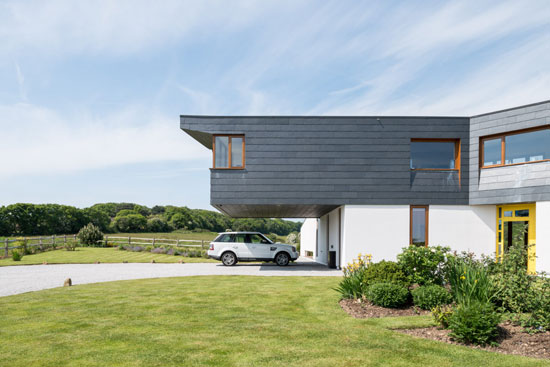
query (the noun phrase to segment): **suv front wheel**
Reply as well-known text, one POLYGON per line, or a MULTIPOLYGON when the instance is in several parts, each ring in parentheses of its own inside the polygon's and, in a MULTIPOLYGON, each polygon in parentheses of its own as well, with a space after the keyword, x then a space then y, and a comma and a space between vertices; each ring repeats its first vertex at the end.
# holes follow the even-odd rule
POLYGON ((237 259, 234 253, 230 252, 227 252, 223 254, 221 259, 224 266, 232 266, 236 264, 237 263, 237 259))
POLYGON ((275 258, 275 263, 279 266, 286 266, 289 264, 290 260, 290 258, 288 254, 284 252, 281 252, 277 254, 275 258))

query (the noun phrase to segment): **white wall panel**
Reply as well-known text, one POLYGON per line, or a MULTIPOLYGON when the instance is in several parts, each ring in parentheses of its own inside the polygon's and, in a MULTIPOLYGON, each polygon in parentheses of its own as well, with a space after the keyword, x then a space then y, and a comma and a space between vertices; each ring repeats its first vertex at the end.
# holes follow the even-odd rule
POLYGON ((490 255, 494 254, 496 247, 496 205, 466 206, 447 206, 431 205, 429 208, 429 245, 435 245, 448 246, 454 251, 460 252, 463 251, 473 252, 479 255, 483 254, 490 255))
POLYGON ((303 223, 300 232, 300 255, 305 257, 305 252, 309 251, 313 252, 315 257, 316 240, 317 234, 317 218, 306 218, 303 223))
POLYGON ((382 260, 396 260, 396 256, 409 242, 409 206, 405 205, 388 206, 372 205, 347 205, 344 207, 343 224, 343 250, 342 259, 344 265, 356 258, 359 253, 372 255, 375 262, 382 260))
POLYGON ((536 271, 539 272, 544 271, 550 273, 550 201, 536 202, 536 257, 537 255, 536 264, 536 271))

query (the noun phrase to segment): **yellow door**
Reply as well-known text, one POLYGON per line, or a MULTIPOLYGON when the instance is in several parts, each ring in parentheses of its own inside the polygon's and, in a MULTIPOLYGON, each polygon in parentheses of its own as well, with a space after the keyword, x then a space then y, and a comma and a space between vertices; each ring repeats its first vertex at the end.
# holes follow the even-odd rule
POLYGON ((497 259, 501 259, 503 254, 510 246, 521 245, 528 248, 528 259, 527 268, 530 273, 534 274, 536 270, 536 205, 532 203, 530 204, 517 204, 497 206, 497 239, 496 251, 497 259))

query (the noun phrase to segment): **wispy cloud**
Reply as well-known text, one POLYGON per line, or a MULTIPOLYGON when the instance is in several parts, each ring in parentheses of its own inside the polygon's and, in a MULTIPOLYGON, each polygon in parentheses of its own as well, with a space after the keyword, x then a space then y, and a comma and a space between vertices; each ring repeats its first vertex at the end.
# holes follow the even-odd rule
POLYGON ((15 66, 16 76, 19 89, 19 96, 22 102, 27 102, 27 94, 25 84, 25 79, 20 67, 20 66, 16 61, 14 64, 15 66))
POLYGON ((208 151, 197 144, 183 132, 178 133, 178 118, 159 115, 152 115, 138 108, 130 108, 102 117, 86 115, 61 116, 53 111, 27 104, 19 104, 14 106, 0 106, 0 111, 3 142, 0 148, 0 156, 4 157, 2 164, 1 177, 29 173, 43 173, 50 174, 91 169, 109 166, 144 162, 193 160, 210 156, 208 151), (79 119, 79 124, 71 123, 79 119))

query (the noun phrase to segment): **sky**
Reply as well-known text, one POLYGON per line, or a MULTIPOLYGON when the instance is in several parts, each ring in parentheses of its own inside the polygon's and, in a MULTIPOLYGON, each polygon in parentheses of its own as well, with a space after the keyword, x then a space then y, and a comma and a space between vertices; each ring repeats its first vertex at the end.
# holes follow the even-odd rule
POLYGON ((209 209, 209 183, 211 152, 179 129, 179 114, 234 115, 416 115, 468 116, 550 99, 550 7, 547 0, 537 1, 335 1, 241 1, 180 1, 102 0, 0 1, 0 206, 18 202, 66 204, 84 208, 98 202, 133 202, 150 206, 167 204, 209 209))

